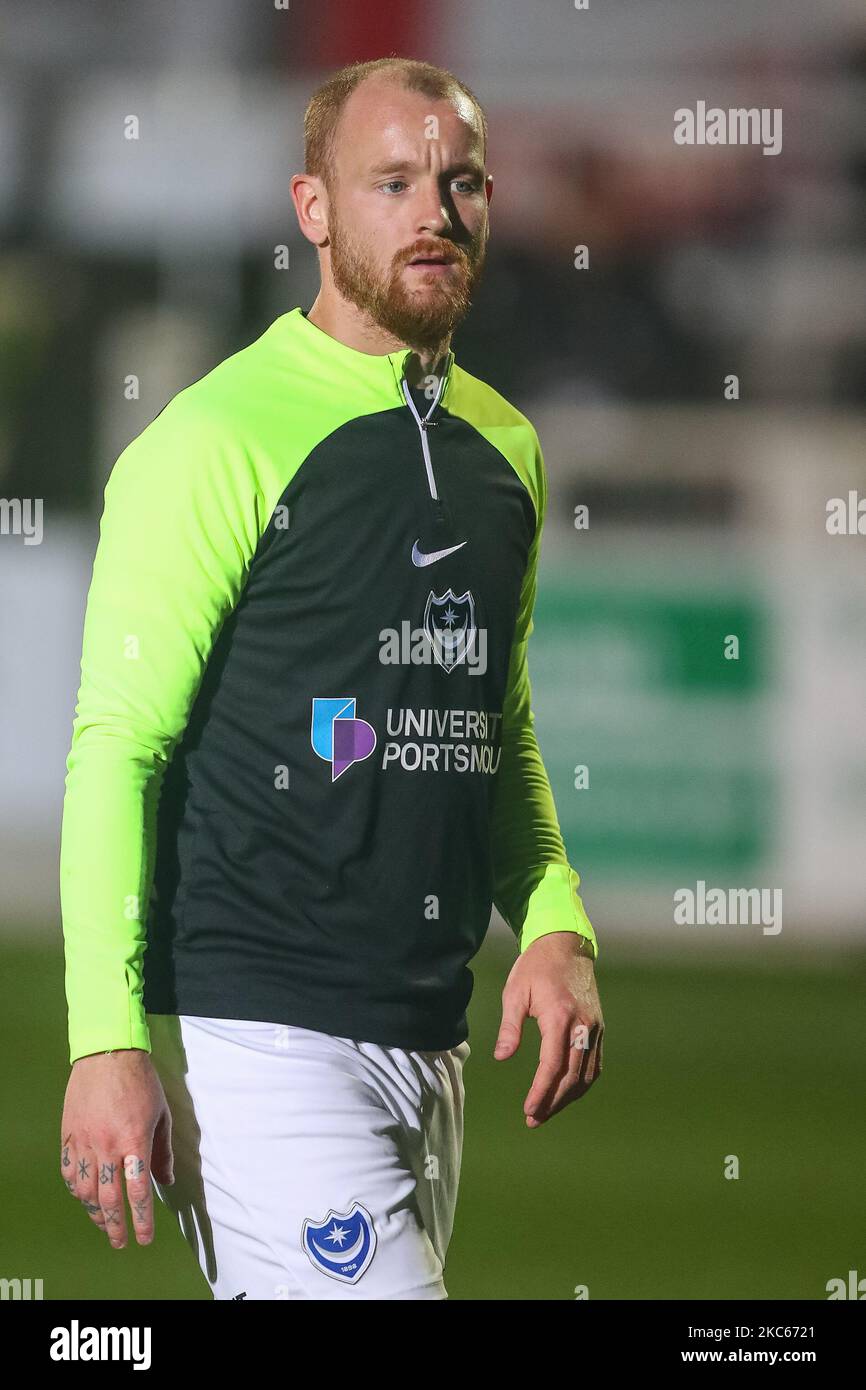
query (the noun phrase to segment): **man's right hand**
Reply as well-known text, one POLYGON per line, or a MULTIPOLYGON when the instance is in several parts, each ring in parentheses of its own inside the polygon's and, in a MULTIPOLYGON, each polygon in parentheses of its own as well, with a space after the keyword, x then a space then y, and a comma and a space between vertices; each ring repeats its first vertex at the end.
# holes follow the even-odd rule
POLYGON ((61 1174, 70 1192, 83 1203, 95 1225, 106 1233, 113 1248, 122 1248, 128 1243, 123 1194, 124 1179, 137 1243, 150 1244, 154 1230, 152 1174, 164 1186, 174 1182, 170 1113, 160 1079, 147 1052, 137 1048, 84 1056, 74 1062, 67 1087, 62 1118, 61 1174))

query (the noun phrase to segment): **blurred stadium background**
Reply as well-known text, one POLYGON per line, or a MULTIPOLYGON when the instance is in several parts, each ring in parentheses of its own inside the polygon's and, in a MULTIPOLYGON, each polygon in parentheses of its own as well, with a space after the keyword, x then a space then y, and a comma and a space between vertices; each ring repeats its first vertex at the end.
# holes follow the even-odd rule
POLYGON ((856 0, 622 0, 577 11, 570 0, 276 4, 271 0, 65 0, 61 7, 0 0, 0 498, 44 500, 42 543, 0 533, 0 1037, 0 1277, 43 1277, 46 1298, 209 1298, 178 1233, 162 1218, 153 1248, 114 1254, 65 1194, 56 1160, 67 1065, 57 867, 63 782, 77 688, 82 616, 105 482, 115 457, 176 392, 318 290, 316 255, 296 230, 287 182, 302 164, 301 113, 319 79, 345 62, 396 52, 448 65, 477 92, 491 120, 492 236, 484 285, 454 344, 461 364, 499 389, 534 419, 545 453, 552 492, 531 664, 537 725, 568 847, 600 938, 606 1073, 589 1097, 534 1134, 520 1117, 536 1049, 531 1025, 517 1061, 492 1063, 499 991, 514 949, 497 923, 477 964, 463 1184, 447 1274, 452 1298, 569 1298, 584 1284, 593 1298, 824 1298, 827 1279, 866 1269, 863 1202, 866 781, 866 537, 827 534, 827 500, 866 494, 864 243, 866 13, 856 0), (673 112, 696 104, 783 109, 783 152, 674 144, 673 112), (783 890, 784 928, 676 926, 673 893, 697 884, 783 890), (728 1154, 740 1157, 740 1180, 723 1179, 728 1154), (730 634, 740 638, 739 661, 723 658, 730 634), (574 268, 577 245, 589 247, 589 269, 574 268))

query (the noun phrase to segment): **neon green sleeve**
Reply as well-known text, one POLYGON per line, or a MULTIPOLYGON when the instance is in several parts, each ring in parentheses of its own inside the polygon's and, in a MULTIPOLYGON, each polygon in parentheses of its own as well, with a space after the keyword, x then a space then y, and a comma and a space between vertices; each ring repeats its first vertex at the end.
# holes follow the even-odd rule
POLYGON ((569 863, 561 833, 551 787, 535 733, 527 655, 529 637, 534 629, 533 614, 537 589, 538 560, 547 501, 547 485, 544 461, 539 445, 536 450, 536 532, 530 549, 510 661, 502 723, 502 749, 494 803, 492 842, 495 905, 518 938, 520 953, 541 936, 568 930, 589 938, 598 957, 598 943, 578 892, 580 878, 569 863))
POLYGON ((151 1047, 143 1005, 143 969, 147 907, 155 863, 156 812, 165 769, 186 723, 218 630, 237 602, 259 538, 260 518, 269 516, 247 458, 182 392, 119 457, 109 478, 84 623, 80 688, 67 767, 60 854, 60 894, 65 944, 70 1060, 104 1050, 151 1047))

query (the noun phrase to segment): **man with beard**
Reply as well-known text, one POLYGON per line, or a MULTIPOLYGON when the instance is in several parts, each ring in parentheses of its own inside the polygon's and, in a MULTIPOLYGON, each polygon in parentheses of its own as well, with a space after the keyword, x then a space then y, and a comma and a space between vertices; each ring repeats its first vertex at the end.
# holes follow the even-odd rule
POLYGON ((534 1129, 587 1090, 600 1071, 603 1022, 592 970, 597 947, 564 846, 533 727, 527 661, 547 484, 533 425, 495 391, 457 366, 450 344, 482 269, 489 230, 485 116, 473 94, 450 73, 413 60, 387 59, 343 69, 315 93, 305 116, 306 172, 291 181, 300 230, 318 249, 322 289, 311 308, 283 313, 258 340, 179 393, 118 459, 108 485, 85 623, 81 688, 69 760, 60 864, 72 1067, 62 1122, 61 1175, 115 1248, 127 1243, 124 1186, 138 1243, 153 1238, 152 1184, 175 1213, 217 1299, 441 1298, 460 1167, 470 970, 495 904, 518 938, 519 953, 505 986, 497 1058, 514 1054, 527 1016, 539 1022, 541 1059, 523 1111, 534 1129), (388 636, 408 624, 419 639, 398 662, 385 656, 388 636))

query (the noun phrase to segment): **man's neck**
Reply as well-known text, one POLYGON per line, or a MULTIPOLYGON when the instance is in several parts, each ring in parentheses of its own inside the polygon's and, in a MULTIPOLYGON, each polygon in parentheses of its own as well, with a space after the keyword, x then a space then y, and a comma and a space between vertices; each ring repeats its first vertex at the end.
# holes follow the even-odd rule
POLYGON ((306 318, 322 331, 354 350, 373 355, 385 355, 411 348, 412 354, 406 363, 406 377, 411 387, 435 372, 436 367, 444 368, 450 346, 450 336, 434 348, 403 342, 376 324, 357 307, 342 300, 337 304, 320 292, 311 308, 306 314, 306 318))
POLYGON ((428 355, 422 358, 418 353, 414 352, 407 360, 405 368, 405 377, 411 389, 425 385, 431 376, 437 377, 444 373, 447 363, 447 349, 439 355, 428 355))

